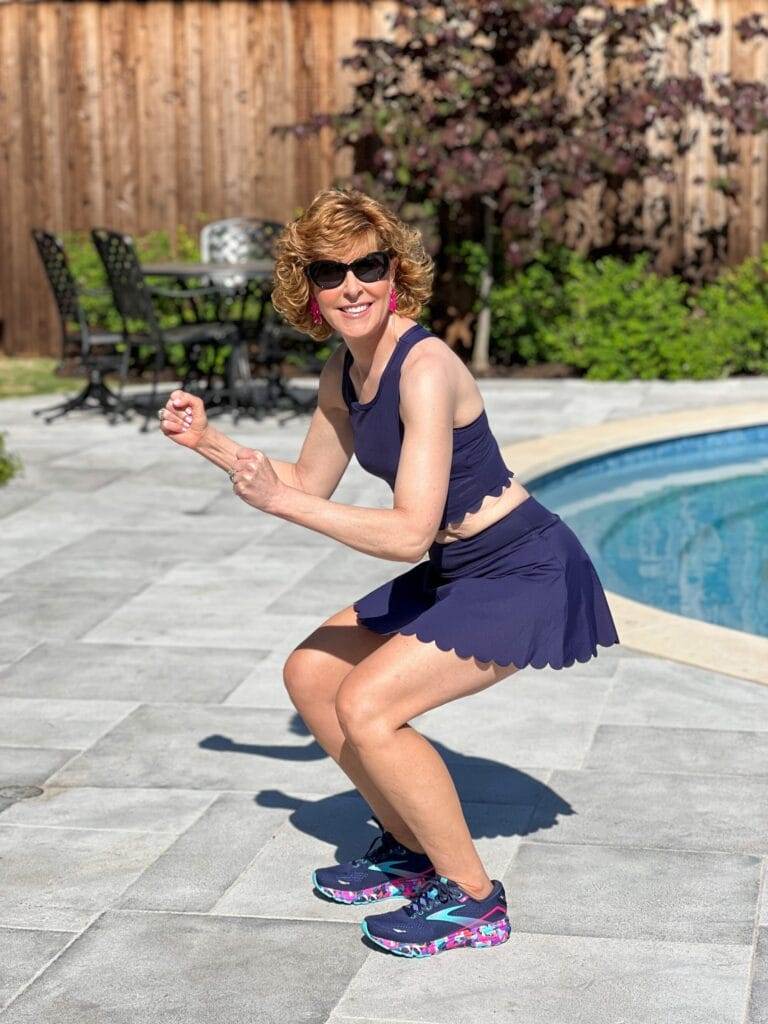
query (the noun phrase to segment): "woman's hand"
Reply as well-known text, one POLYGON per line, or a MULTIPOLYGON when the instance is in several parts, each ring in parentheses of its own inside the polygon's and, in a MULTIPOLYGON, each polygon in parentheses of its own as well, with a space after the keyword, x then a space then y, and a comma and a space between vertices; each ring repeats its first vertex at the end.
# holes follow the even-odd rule
POLYGON ((237 448, 231 475, 235 493, 248 504, 263 511, 271 511, 282 484, 274 470, 268 457, 261 451, 248 448, 237 448))
POLYGON ((159 412, 160 428, 163 433, 177 444, 193 449, 197 447, 208 426, 208 422, 202 398, 181 390, 174 390, 170 395, 167 403, 159 412))

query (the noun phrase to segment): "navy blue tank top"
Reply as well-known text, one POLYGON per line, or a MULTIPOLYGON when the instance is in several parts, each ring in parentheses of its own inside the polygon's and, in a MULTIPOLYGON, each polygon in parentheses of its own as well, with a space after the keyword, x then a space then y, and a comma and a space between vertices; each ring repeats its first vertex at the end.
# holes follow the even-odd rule
MULTIPOLYGON (((348 408, 353 432, 355 454, 360 465, 370 473, 386 481, 393 491, 405 428, 399 415, 399 378, 403 360, 414 344, 432 334, 420 324, 415 324, 401 335, 382 373, 377 394, 368 402, 357 401, 349 373, 352 355, 348 348, 343 355, 342 393, 348 408)), ((466 513, 477 511, 486 495, 499 495, 514 474, 506 467, 484 411, 466 426, 453 429, 453 452, 447 496, 439 529, 461 520, 466 513)))

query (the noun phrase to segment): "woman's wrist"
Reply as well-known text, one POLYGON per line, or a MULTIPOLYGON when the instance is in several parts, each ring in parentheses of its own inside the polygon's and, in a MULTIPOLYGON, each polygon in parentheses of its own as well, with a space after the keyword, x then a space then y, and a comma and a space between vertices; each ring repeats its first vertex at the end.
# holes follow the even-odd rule
POLYGON ((209 423, 204 430, 199 441, 194 450, 226 472, 233 468, 236 460, 236 453, 240 445, 226 435, 219 431, 209 423))

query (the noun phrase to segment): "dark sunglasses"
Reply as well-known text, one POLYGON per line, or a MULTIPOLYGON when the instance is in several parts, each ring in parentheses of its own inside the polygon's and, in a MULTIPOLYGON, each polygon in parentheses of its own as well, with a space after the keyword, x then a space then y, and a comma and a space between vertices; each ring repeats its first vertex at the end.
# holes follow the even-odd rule
POLYGON ((370 283, 381 280, 387 275, 390 265, 390 251, 373 251, 348 264, 338 261, 322 259, 311 262, 306 268, 306 274, 318 288, 325 289, 337 287, 343 283, 349 269, 361 282, 370 283))

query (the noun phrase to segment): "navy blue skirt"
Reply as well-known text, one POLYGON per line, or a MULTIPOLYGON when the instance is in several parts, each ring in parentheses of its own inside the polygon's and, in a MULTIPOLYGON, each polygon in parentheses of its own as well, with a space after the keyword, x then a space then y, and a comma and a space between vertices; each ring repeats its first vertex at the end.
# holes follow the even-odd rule
POLYGON ((354 602, 359 623, 378 633, 415 635, 424 642, 434 641, 440 650, 453 650, 459 657, 507 665, 560 668, 586 661, 597 654, 597 644, 606 647, 620 642, 602 585, 591 560, 571 528, 531 495, 504 517, 469 538, 430 546, 428 558, 354 602))

